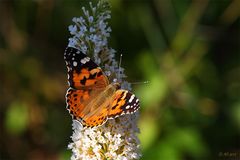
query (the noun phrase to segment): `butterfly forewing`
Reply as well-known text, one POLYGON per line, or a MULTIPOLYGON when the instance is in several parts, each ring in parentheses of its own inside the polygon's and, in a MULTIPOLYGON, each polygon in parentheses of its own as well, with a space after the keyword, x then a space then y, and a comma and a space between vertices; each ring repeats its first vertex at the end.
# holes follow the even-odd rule
POLYGON ((65 51, 64 57, 68 70, 68 78, 69 86, 75 89, 95 88, 105 88, 109 83, 107 78, 99 66, 96 64, 88 57, 83 53, 76 49, 71 47, 67 47, 65 51))

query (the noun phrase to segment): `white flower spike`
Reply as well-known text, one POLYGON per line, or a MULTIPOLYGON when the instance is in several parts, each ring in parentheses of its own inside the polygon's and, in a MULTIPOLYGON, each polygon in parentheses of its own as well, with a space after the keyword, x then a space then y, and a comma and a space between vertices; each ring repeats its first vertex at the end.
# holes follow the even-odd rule
MULTIPOLYGON (((103 159, 118 160, 131 160, 140 159, 141 155, 140 150, 140 143, 136 134, 138 134, 139 130, 137 126, 138 112, 133 113, 135 114, 128 114, 112 119, 108 119, 107 122, 100 126, 91 128, 83 127, 79 121, 73 120, 72 128, 73 130, 72 141, 67 147, 72 150, 71 160, 99 160, 103 159)), ((76 24, 69 26, 69 31, 72 36, 69 40, 68 46, 75 48, 93 58, 94 62, 100 66, 101 66, 104 72, 108 77, 111 82, 115 79, 120 83, 122 89, 131 90, 131 85, 127 81, 123 80, 125 78, 124 69, 118 65, 118 63, 115 59, 115 50, 108 47, 108 39, 110 36, 111 29, 108 25, 107 20, 111 18, 109 3, 105 1, 99 1, 95 8, 90 1, 90 9, 88 10, 84 7, 82 7, 83 12, 83 16, 78 18, 74 17, 72 21, 76 24)), ((131 102, 135 96, 131 96, 130 98, 131 102)), ((89 63, 86 59, 84 62, 89 63)), ((127 109, 131 107, 128 105, 127 109)))

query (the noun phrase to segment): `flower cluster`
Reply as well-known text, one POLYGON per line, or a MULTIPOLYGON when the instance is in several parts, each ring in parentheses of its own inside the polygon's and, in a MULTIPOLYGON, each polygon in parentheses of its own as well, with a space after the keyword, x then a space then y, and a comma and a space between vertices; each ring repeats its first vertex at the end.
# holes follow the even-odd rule
MULTIPOLYGON (((72 160, 85 159, 97 159, 95 160, 104 159, 138 159, 141 157, 140 150, 140 142, 136 135, 139 131, 137 124, 138 113, 121 116, 117 118, 108 120, 104 125, 92 128, 82 128, 82 125, 77 121, 73 120, 73 134, 71 138, 73 142, 68 145, 69 149, 71 149, 73 153, 71 158, 72 160)), ((82 8, 83 12, 83 16, 78 18, 73 18, 74 25, 69 25, 69 31, 72 36, 69 40, 68 46, 76 48, 89 55, 97 64, 101 66, 111 82, 116 80, 121 83, 121 88, 131 90, 131 86, 128 82, 123 80, 125 77, 124 70, 115 59, 115 50, 108 47, 108 39, 110 36, 111 29, 108 25, 107 20, 111 18, 110 13, 110 7, 108 2, 100 0, 95 8, 90 1, 89 11, 84 7, 82 8)))
POLYGON ((84 53, 89 53, 94 52, 94 54, 98 54, 103 48, 107 46, 107 38, 110 36, 111 28, 106 26, 108 25, 106 21, 106 20, 111 18, 108 3, 100 1, 97 5, 97 7, 93 7, 91 1, 90 4, 90 12, 83 7, 82 8, 84 14, 83 17, 76 18, 75 16, 73 19, 73 23, 74 21, 75 25, 70 25, 69 28, 70 32, 73 36, 74 37, 69 39, 69 46, 78 48, 84 53))
POLYGON ((139 159, 141 155, 139 152, 140 144, 139 140, 136 135, 136 133, 139 133, 139 129, 136 126, 137 116, 129 115, 125 115, 117 119, 113 119, 109 120, 102 126, 93 128, 89 128, 83 129, 81 125, 77 121, 73 121, 73 128, 74 132, 72 136, 73 143, 69 144, 68 148, 72 149, 73 153, 71 159, 86 159, 92 160, 109 159, 124 160, 139 159))
POLYGON ((121 87, 125 89, 131 90, 131 85, 127 81, 123 81, 123 78, 125 78, 124 69, 120 67, 115 59, 115 50, 108 47, 108 37, 110 37, 111 28, 108 25, 107 20, 111 18, 110 11, 110 7, 108 2, 104 1, 100 1, 95 8, 90 1, 90 11, 83 7, 82 8, 83 12, 83 16, 78 18, 74 17, 72 21, 76 24, 70 25, 69 28, 70 33, 73 37, 69 38, 69 42, 68 46, 76 48, 80 50, 84 53, 89 55, 89 56, 94 58, 94 62, 99 65, 103 67, 106 74, 110 80, 117 79, 118 82, 121 83, 121 87))

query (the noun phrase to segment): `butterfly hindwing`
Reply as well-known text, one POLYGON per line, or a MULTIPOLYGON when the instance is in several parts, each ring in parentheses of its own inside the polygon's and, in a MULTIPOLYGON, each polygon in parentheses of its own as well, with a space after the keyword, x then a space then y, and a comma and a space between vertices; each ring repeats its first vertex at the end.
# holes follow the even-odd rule
POLYGON ((108 113, 107 109, 103 103, 103 105, 93 109, 92 106, 94 105, 88 105, 93 101, 93 97, 95 97, 102 91, 100 90, 77 90, 70 88, 69 88, 66 95, 67 108, 72 116, 72 118, 77 120, 79 121, 85 126, 91 127, 95 125, 99 125, 106 121, 107 119, 108 113))
POLYGON ((109 118, 114 118, 124 114, 130 114, 136 112, 139 108, 139 100, 135 95, 130 92, 129 91, 120 89, 116 91, 113 97, 113 102, 112 100, 111 106, 109 112, 109 118))
POLYGON ((89 127, 93 127, 98 126, 103 124, 107 121, 108 117, 108 112, 106 107, 103 108, 94 114, 93 114, 90 116, 88 116, 82 119, 82 122, 83 126, 89 127))
POLYGON ((89 114, 84 116, 82 120, 82 124, 87 127, 91 127, 98 126, 104 124, 107 120, 108 119, 116 118, 117 117, 126 114, 131 114, 135 112, 139 109, 139 101, 137 97, 133 94, 126 90, 117 90, 112 97, 113 98, 109 98, 109 101, 107 100, 101 105, 93 111, 89 112, 89 114))
POLYGON ((89 92, 82 90, 75 90, 71 88, 69 88, 66 95, 66 100, 67 106, 66 108, 70 111, 68 112, 72 115, 73 119, 80 120, 82 120, 83 116, 82 112, 84 109, 85 108, 84 101, 89 101, 90 97, 89 92))

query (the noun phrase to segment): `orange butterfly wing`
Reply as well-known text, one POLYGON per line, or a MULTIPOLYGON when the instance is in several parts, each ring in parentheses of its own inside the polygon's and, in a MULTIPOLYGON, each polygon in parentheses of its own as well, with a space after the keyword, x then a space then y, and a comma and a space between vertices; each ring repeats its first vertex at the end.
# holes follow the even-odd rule
POLYGON ((68 47, 65 52, 64 57, 67 65, 68 71, 68 81, 70 87, 67 92, 66 97, 67 108, 72 116, 72 118, 77 120, 81 122, 85 126, 91 127, 92 126, 96 126, 101 124, 105 122, 107 118, 107 112, 105 113, 103 108, 98 114, 96 111, 100 110, 96 108, 93 109, 91 105, 89 105, 94 99, 98 95, 105 90, 106 86, 108 86, 109 82, 107 78, 99 66, 96 64, 88 57, 84 54, 78 50, 74 48, 68 47), (90 112, 96 112, 95 114, 91 114, 90 112))
POLYGON ((85 90, 91 88, 105 88, 109 83, 108 79, 107 78, 99 66, 96 64, 88 57, 83 53, 76 49, 74 48, 68 47, 65 51, 64 57, 68 70, 68 78, 69 86, 72 88, 85 90))
POLYGON ((121 90, 117 90, 113 96, 113 99, 111 105, 109 109, 108 117, 110 118, 114 118, 119 116, 122 115, 127 114, 131 114, 137 111, 139 108, 140 107, 139 100, 135 95, 130 92, 129 91, 120 89, 121 90))
POLYGON ((69 111, 73 118, 73 119, 77 119, 77 120, 81 121, 83 116, 82 112, 85 106, 83 104, 84 101, 88 101, 90 97, 89 94, 89 92, 82 90, 76 90, 69 88, 67 92, 66 97, 67 107, 66 107, 69 111))
POLYGON ((85 90, 87 91, 81 90, 75 90, 70 88, 67 92, 66 97, 67 104, 67 108, 72 116, 72 118, 77 120, 81 122, 83 126, 91 127, 100 125, 104 123, 107 119, 108 113, 106 107, 101 107, 101 106, 105 106, 104 104, 100 106, 96 108, 91 107, 94 106, 90 104, 95 96, 96 96, 102 91, 98 90, 99 91, 91 90, 85 90))

